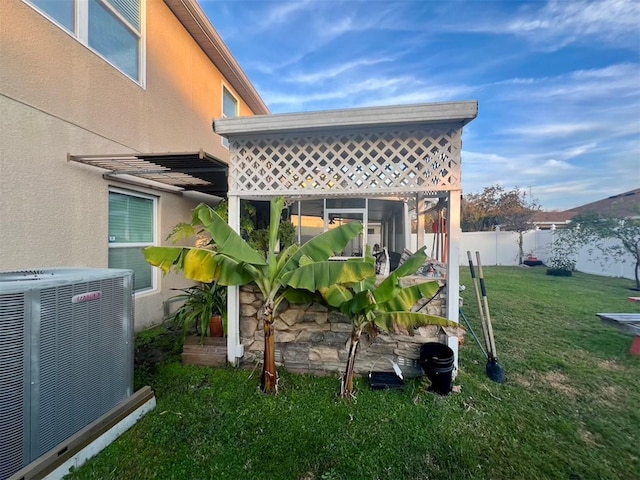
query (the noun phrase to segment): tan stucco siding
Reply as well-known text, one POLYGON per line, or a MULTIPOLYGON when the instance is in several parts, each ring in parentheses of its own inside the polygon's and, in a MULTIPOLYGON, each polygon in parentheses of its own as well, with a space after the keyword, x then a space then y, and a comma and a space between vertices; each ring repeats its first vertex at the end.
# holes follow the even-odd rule
MULTIPOLYGON (((228 153, 212 130, 212 119, 221 117, 222 76, 161 0, 149 0, 146 7, 147 27, 146 86, 139 85, 20 0, 0 1, 0 183, 0 271, 49 267, 108 267, 108 191, 113 186, 158 197, 158 240, 162 243, 174 225, 189 218, 195 203, 179 195, 119 183, 102 178, 104 171, 67 161, 67 154, 96 154, 142 152, 196 151, 201 148, 226 161, 228 153)), ((175 275, 161 278, 158 274, 158 291, 136 296, 136 329, 162 320, 162 301, 174 294, 169 288, 187 284, 181 276, 175 275)), ((241 112, 250 114, 243 105, 241 112)))
MULTIPOLYGON (((142 151, 175 151, 191 149, 196 145, 226 160, 228 153, 221 145, 220 138, 212 132, 212 119, 222 117, 221 105, 223 77, 161 0, 147 1, 146 64, 147 80, 145 88, 139 85, 27 5, 18 0, 0 1, 0 16, 16 20, 10 22, 4 21, 0 34, 0 50, 2 61, 0 84, 4 94, 105 136, 122 145, 123 150, 132 149, 142 151)), ((241 115, 253 114, 227 81, 226 85, 240 100, 241 115)))

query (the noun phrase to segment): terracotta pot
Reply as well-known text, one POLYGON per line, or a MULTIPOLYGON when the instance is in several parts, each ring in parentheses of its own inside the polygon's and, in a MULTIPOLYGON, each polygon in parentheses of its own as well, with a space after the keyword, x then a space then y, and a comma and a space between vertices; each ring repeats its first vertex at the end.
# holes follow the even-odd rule
POLYGON ((223 337, 224 333, 223 324, 221 315, 215 315, 211 317, 210 324, 209 329, 210 327, 210 337, 223 337))

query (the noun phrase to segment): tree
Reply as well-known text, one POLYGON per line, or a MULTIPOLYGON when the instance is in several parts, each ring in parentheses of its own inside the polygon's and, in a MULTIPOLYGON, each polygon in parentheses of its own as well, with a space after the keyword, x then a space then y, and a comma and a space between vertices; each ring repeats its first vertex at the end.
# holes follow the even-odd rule
POLYGON ((481 194, 471 194, 464 196, 462 204, 462 230, 467 231, 490 231, 498 226, 504 231, 513 231, 518 233, 519 259, 519 264, 523 264, 524 250, 523 245, 525 232, 533 228, 533 220, 536 214, 540 211, 540 207, 536 200, 527 198, 527 193, 516 187, 509 191, 505 191, 504 187, 496 186, 486 187, 481 194))
POLYGON ((622 218, 613 216, 607 217, 592 213, 585 213, 573 218, 568 228, 575 242, 581 246, 592 244, 600 251, 606 260, 621 260, 627 252, 634 258, 635 288, 640 291, 640 220, 632 218, 622 218))
POLYGON ((425 325, 433 325, 459 327, 456 323, 441 317, 410 311, 417 301, 423 298, 432 298, 439 290, 438 282, 427 282, 405 287, 400 286, 400 278, 415 273, 426 261, 425 246, 410 257, 377 286, 375 275, 351 285, 334 285, 328 288, 321 288, 320 292, 330 306, 336 307, 353 322, 347 364, 341 380, 341 397, 347 399, 354 396, 353 385, 355 361, 362 333, 366 330, 373 338, 380 330, 387 332, 403 329, 412 334, 413 328, 425 325))
POLYGON ((499 222, 499 213, 498 205, 500 197, 505 191, 500 185, 495 186, 485 187, 482 193, 478 194, 468 194, 463 197, 461 205, 461 224, 463 231, 492 231, 499 222))
POLYGON ((361 233, 363 226, 357 223, 346 224, 315 237, 303 245, 293 244, 276 254, 276 248, 279 242, 279 228, 285 198, 279 197, 271 200, 269 238, 269 248, 266 255, 250 245, 239 235, 211 208, 203 204, 195 208, 191 223, 179 225, 172 235, 174 239, 186 238, 203 228, 211 237, 212 243, 205 248, 187 247, 148 247, 144 249, 145 258, 151 264, 167 272, 174 270, 183 272, 188 279, 204 282, 216 281, 220 284, 228 286, 255 283, 263 295, 263 304, 258 315, 263 324, 265 343, 261 388, 264 393, 277 393, 277 373, 275 363, 275 331, 273 327, 275 313, 285 298, 292 303, 308 301, 320 288, 357 282, 374 275, 374 262, 357 258, 346 262, 334 262, 327 260, 344 249, 350 241, 361 233))

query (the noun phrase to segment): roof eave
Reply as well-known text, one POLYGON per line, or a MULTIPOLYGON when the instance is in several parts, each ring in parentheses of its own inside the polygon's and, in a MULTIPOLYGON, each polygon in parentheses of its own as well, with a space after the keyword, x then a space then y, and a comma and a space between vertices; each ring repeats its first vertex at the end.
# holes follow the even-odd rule
POLYGON ((212 24, 196 0, 164 0, 165 3, 214 64, 247 104, 254 114, 265 115, 271 112, 212 24))
POLYGON ((214 120, 214 131, 220 135, 231 136, 250 134, 281 133, 324 130, 381 127, 401 125, 454 124, 461 126, 465 125, 478 116, 478 101, 466 101, 461 102, 437 103, 410 105, 334 110, 311 112, 264 115, 218 119, 214 120))

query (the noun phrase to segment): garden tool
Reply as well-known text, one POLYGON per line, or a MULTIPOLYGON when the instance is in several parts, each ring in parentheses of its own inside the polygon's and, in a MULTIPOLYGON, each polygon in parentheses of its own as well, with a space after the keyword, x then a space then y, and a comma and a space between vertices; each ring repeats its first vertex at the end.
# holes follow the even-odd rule
POLYGON ((472 258, 470 251, 467 251, 468 260, 469 264, 470 272, 472 279, 476 301, 478 306, 481 323, 481 326, 486 349, 487 351, 490 350, 490 343, 487 331, 487 329, 482 302, 480 294, 480 289, 477 277, 476 276, 472 258))
POLYGON ((486 350, 477 336, 470 323, 466 317, 462 309, 463 308, 459 308, 459 313, 468 329, 471 334, 480 348, 485 358, 488 359, 488 355, 486 350))
POLYGON ((479 278, 483 301, 485 318, 485 322, 487 327, 487 333, 489 341, 488 352, 488 359, 486 369, 488 377, 496 383, 504 383, 505 380, 503 367, 498 362, 493 331, 492 326, 486 289, 481 261, 480 257, 480 253, 476 251, 476 255, 478 267, 479 278))
MULTIPOLYGON (((487 363, 486 368, 487 377, 499 384, 504 382, 504 373, 502 367, 498 362, 495 353, 495 343, 493 339, 492 327, 490 321, 490 316, 486 294, 486 287, 484 283, 484 278, 482 273, 480 273, 480 286, 476 277, 472 257, 470 251, 467 251, 469 265, 482 326, 483 336, 485 342, 487 363), (484 300, 484 306, 480 296, 481 290, 484 300)), ((475 252, 478 262, 479 272, 481 272, 481 266, 479 253, 475 252)))

